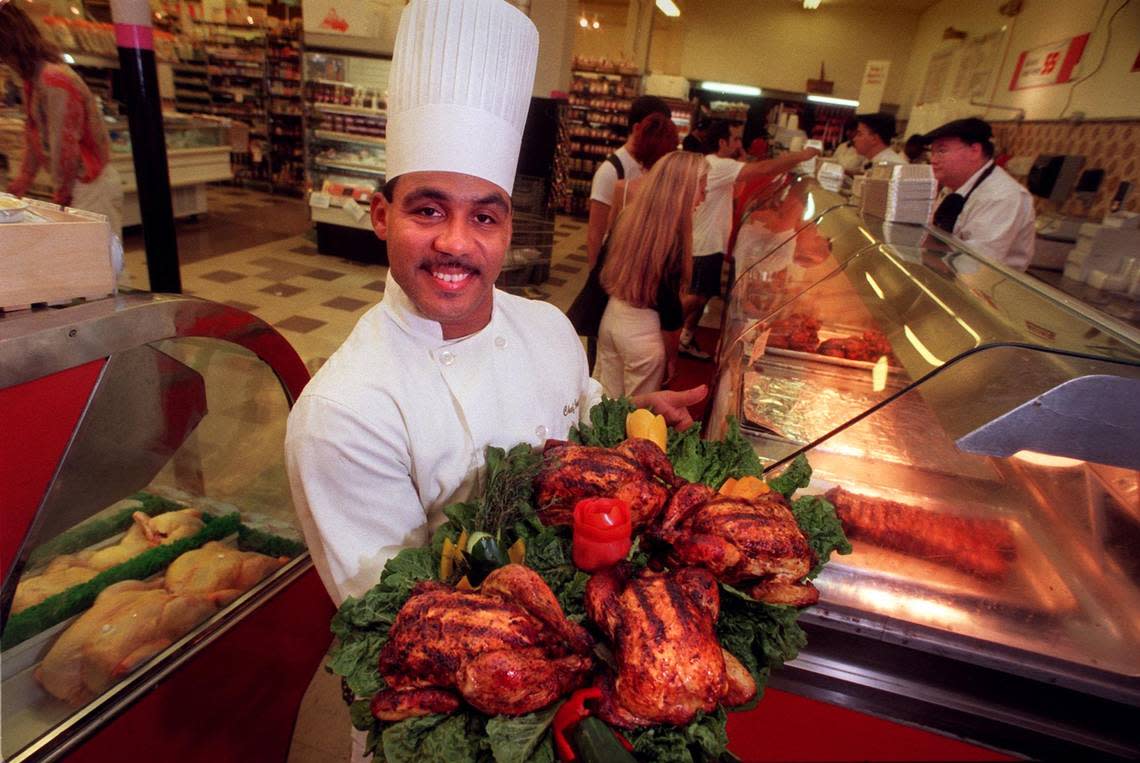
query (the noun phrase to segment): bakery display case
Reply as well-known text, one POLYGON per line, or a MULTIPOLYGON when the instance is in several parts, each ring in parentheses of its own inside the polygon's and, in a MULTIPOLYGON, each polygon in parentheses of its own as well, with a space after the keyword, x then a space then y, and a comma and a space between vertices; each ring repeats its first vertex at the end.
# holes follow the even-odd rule
POLYGON ((851 556, 835 557, 817 581, 821 603, 804 614, 810 646, 781 672, 772 685, 1033 757, 1073 754, 1136 759, 1140 744, 1128 723, 1140 704, 1140 370, 1140 333, 1016 272, 1005 269, 930 229, 887 223, 869 216, 807 179, 778 186, 748 211, 737 239, 737 276, 725 317, 717 385, 707 418, 711 437, 722 437, 733 415, 763 461, 777 469, 803 453, 813 469, 809 491, 833 502, 855 549, 851 556))
POLYGON ((0 318, 0 423, 8 435, 0 452, 0 504, 4 507, 2 615, 2 753, 4 760, 110 760, 172 748, 196 758, 284 759, 301 697, 327 644, 331 604, 317 579, 296 522, 283 463, 283 439, 288 409, 309 375, 290 345, 268 325, 242 311, 190 297, 122 294, 66 307, 9 312, 0 318))

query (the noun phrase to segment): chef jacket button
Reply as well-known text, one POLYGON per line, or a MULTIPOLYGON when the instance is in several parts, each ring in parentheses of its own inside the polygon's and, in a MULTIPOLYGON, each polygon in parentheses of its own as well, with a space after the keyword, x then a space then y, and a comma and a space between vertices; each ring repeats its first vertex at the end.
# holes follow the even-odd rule
POLYGON ((441 355, 439 357, 441 363, 446 366, 450 366, 454 364, 455 360, 455 355, 450 351, 446 350, 439 354, 441 355))
POLYGON ((507 339, 502 336, 497 336, 494 341, 495 346, 500 349, 504 349, 507 345, 507 339))
POLYGON ((539 425, 536 429, 536 434, 538 438, 543 440, 547 438, 548 432, 548 428, 544 425, 539 425))

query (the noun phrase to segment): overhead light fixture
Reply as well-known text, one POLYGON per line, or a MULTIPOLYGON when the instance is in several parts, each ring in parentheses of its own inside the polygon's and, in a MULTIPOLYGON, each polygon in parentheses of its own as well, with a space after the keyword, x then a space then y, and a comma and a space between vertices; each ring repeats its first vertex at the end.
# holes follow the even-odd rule
POLYGON ((821 4, 821 0, 803 0, 803 8, 809 10, 814 10, 818 8, 821 4))
POLYGON ((828 96, 809 94, 806 99, 812 102, 843 106, 856 107, 859 105, 859 101, 828 96))
POLYGON ((680 16, 681 12, 679 8, 673 0, 656 0, 656 7, 665 15, 669 17, 676 17, 680 16))
POLYGON ((711 81, 702 81, 699 88, 709 91, 732 95, 759 97, 762 93, 761 89, 757 87, 711 81))
POLYGON ((579 24, 581 28, 589 28, 589 22, 584 15, 579 18, 579 24))
POLYGON ((593 29, 597 30, 598 29, 600 28, 600 23, 598 18, 596 14, 591 25, 593 29))

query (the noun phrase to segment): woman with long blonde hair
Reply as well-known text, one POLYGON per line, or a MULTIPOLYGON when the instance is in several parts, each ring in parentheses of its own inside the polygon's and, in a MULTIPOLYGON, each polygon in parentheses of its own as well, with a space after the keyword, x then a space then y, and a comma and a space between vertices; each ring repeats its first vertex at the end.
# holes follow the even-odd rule
POLYGON ((674 366, 683 315, 680 298, 682 284, 688 277, 691 258, 693 209, 703 200, 708 165, 702 155, 675 150, 657 162, 642 182, 638 194, 631 200, 616 223, 600 280, 610 298, 599 329, 598 362, 594 373, 608 396, 615 397, 636 395, 659 390, 674 366))

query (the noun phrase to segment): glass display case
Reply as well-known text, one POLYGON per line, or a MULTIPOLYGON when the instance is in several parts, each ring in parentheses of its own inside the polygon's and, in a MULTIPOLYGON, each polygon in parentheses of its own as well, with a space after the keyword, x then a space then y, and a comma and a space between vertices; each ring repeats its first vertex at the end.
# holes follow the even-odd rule
POLYGON ((874 220, 808 179, 773 187, 746 215, 735 247, 738 274, 725 315, 717 383, 708 418, 711 437, 722 437, 733 415, 761 458, 774 469, 805 453, 813 469, 809 491, 833 502, 855 549, 850 556, 834 558, 818 581, 822 603, 804 614, 810 645, 782 680, 889 716, 927 725, 1031 756, 1058 755, 1060 750, 1135 758, 1140 746, 1125 721, 1140 705, 1140 396, 1140 333, 1016 272, 1005 269, 926 228, 874 220))
MULTIPOLYGON (((164 112, 163 123, 167 154, 184 149, 224 148, 229 152, 231 125, 228 119, 210 117, 205 115, 185 114, 174 112, 164 112)), ((112 153, 130 156, 131 152, 131 142, 127 117, 111 117, 106 120, 111 141, 112 153)))
MULTIPOLYGON (((135 710, 148 701, 190 707, 221 704, 232 718, 207 724, 230 745, 265 713, 282 727, 253 742, 253 758, 271 748, 284 755, 301 696, 329 639, 326 624, 278 623, 279 636, 267 635, 223 683, 200 682, 212 657, 263 619, 274 600, 303 607, 319 619, 331 613, 298 530, 283 464, 284 429, 289 407, 309 375, 288 343, 260 320, 231 308, 186 297, 125 295, 54 310, 25 311, 0 317, 0 413, 8 441, 0 454, 5 528, 3 547, 2 753, 5 760, 38 760, 72 750, 113 721, 119 729, 150 712, 135 710), (253 708, 240 709, 257 695, 231 698, 229 686, 262 682, 270 669, 286 692, 280 700, 262 695, 253 708), (17 443, 20 432, 36 432, 33 442, 17 443)), ((153 735, 137 731, 134 745, 153 735)))
MULTIPOLYGON (((231 180, 234 176, 231 161, 233 124, 229 119, 205 115, 164 112, 163 120, 172 203, 175 217, 182 218, 208 212, 207 183, 231 180)), ((127 117, 110 117, 107 122, 112 144, 112 162, 120 175, 124 189, 123 226, 139 225, 141 221, 127 117)))

